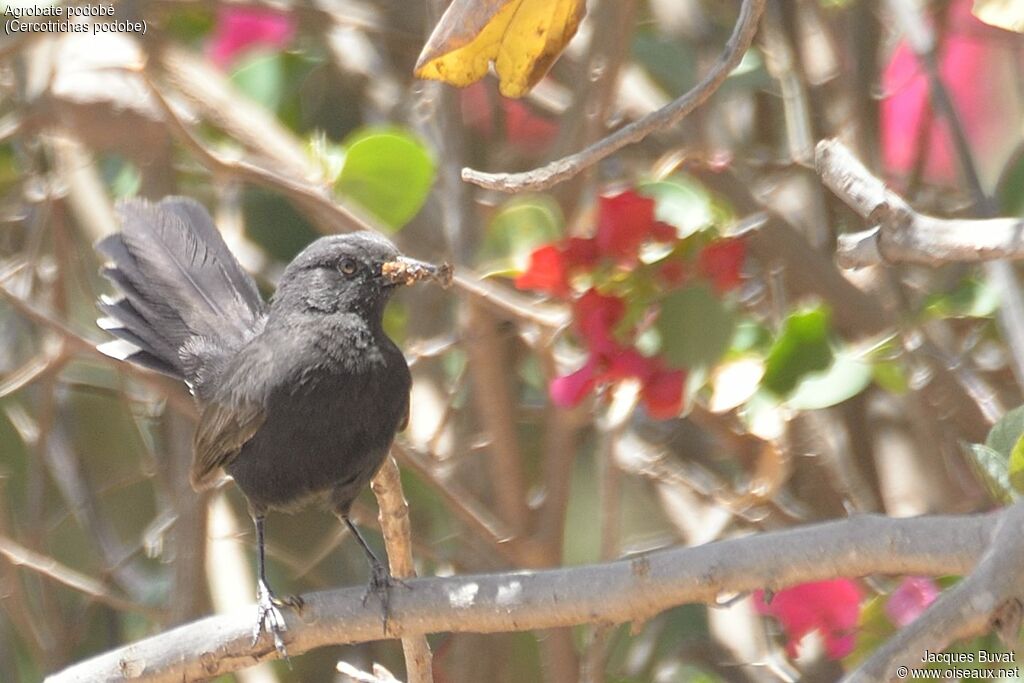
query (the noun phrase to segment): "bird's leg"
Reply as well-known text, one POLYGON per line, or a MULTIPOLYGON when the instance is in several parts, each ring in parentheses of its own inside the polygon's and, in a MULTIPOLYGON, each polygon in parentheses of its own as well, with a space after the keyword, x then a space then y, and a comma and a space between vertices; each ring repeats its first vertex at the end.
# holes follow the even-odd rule
POLYGON ((347 515, 339 515, 360 545, 369 561, 371 571, 370 580, 363 598, 364 605, 371 594, 379 595, 382 605, 385 630, 389 616, 389 588, 397 583, 407 587, 409 586, 404 582, 392 576, 388 568, 377 556, 372 550, 357 528, 347 515))
POLYGON ((253 628, 253 646, 258 642, 261 632, 266 631, 273 636, 275 648, 282 657, 287 659, 288 655, 282 637, 283 633, 287 630, 287 626, 279 607, 286 605, 299 609, 302 605, 302 600, 297 596, 290 596, 284 600, 279 599, 270 588, 266 578, 264 532, 264 515, 253 515, 257 539, 257 569, 258 575, 257 598, 257 620, 253 628))

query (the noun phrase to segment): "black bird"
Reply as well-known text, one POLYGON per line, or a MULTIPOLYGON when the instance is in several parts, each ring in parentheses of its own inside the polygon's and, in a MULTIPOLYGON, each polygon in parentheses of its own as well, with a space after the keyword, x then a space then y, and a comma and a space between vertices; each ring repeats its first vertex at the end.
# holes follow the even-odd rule
POLYGON ((253 630, 254 644, 264 628, 273 634, 275 647, 284 654, 282 604, 302 604, 277 598, 266 581, 264 554, 264 518, 269 509, 292 510, 315 499, 326 503, 354 534, 371 564, 370 591, 382 591, 385 608, 390 575, 349 519, 350 506, 381 466, 396 432, 407 424, 411 376, 402 353, 382 329, 385 305, 397 286, 431 278, 447 285, 451 277, 451 266, 435 266, 405 258, 390 241, 371 231, 319 238, 288 265, 268 306, 254 283, 230 252, 205 209, 189 198, 169 197, 156 204, 136 199, 118 204, 122 230, 101 240, 95 248, 111 261, 101 272, 122 292, 119 299, 102 298, 100 326, 119 338, 100 347, 105 353, 185 381, 202 411, 195 435, 191 482, 198 491, 217 483, 223 471, 232 476, 248 500, 257 536, 258 616, 253 630))

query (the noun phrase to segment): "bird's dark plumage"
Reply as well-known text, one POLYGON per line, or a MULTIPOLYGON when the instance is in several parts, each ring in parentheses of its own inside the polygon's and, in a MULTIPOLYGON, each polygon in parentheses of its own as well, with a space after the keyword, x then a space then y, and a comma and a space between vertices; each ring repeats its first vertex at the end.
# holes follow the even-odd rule
POLYGON ((371 232, 324 237, 309 245, 286 269, 269 306, 263 302, 254 283, 233 257, 203 206, 186 198, 169 197, 157 204, 135 199, 118 205, 123 230, 102 240, 96 248, 111 261, 102 271, 123 294, 119 300, 104 299, 98 304, 106 315, 99 324, 119 339, 102 347, 107 353, 186 381, 202 411, 195 437, 191 480, 196 489, 211 485, 226 470, 247 497, 258 528, 261 622, 268 625, 280 650, 283 619, 272 603, 263 572, 262 519, 268 509, 291 509, 318 497, 346 521, 351 504, 382 464, 395 434, 407 422, 411 377, 402 353, 382 330, 383 310, 395 287, 429 277, 444 281, 451 271, 403 258, 393 243, 371 232))

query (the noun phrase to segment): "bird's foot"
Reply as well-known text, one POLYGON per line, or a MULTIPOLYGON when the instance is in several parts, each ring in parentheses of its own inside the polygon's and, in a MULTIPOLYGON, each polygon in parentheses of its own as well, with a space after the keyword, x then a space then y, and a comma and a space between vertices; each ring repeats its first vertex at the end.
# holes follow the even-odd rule
POLYGON ((400 585, 408 589, 412 588, 407 583, 400 579, 391 575, 390 571, 381 562, 374 562, 371 567, 370 579, 362 600, 364 606, 371 595, 377 596, 381 602, 382 608, 383 626, 386 633, 388 620, 390 616, 390 589, 396 585, 400 585))
POLYGON ((282 613, 279 608, 287 606, 298 610, 303 606, 303 599, 298 596, 289 596, 283 599, 277 597, 261 579, 258 583, 257 598, 257 619, 253 629, 252 645, 255 646, 264 630, 273 636, 275 649, 284 659, 288 660, 288 654, 283 639, 283 634, 288 629, 282 613))

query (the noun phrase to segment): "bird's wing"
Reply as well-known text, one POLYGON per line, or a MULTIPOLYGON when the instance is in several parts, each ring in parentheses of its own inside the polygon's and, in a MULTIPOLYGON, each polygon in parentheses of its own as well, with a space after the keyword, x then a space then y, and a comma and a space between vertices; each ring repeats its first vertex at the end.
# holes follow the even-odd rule
POLYGON ((279 340, 260 335, 249 342, 228 361, 211 367, 213 373, 204 383, 208 389, 197 393, 202 410, 193 441, 193 460, 190 472, 190 481, 195 489, 200 490, 209 486, 217 480, 217 471, 227 466, 236 458, 243 447, 258 431, 266 419, 267 394, 273 384, 274 346, 279 340))
POLYGON ((211 403, 204 406, 194 438, 194 451, 192 465, 190 471, 190 480, 194 489, 199 490, 205 489, 215 482, 217 471, 231 463, 236 457, 246 442, 252 438, 266 419, 266 411, 253 404, 237 405, 218 403, 211 403))

